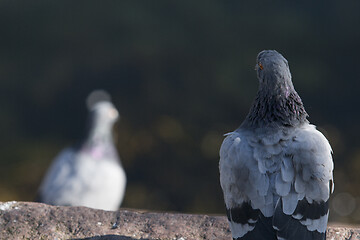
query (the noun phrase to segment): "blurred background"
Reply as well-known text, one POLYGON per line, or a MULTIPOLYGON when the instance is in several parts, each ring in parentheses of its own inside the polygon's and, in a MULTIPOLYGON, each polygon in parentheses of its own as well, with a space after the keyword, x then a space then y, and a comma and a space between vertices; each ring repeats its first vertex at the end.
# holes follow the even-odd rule
POLYGON ((218 152, 224 134, 237 128, 245 117, 256 94, 258 83, 254 69, 256 56, 262 49, 276 49, 288 59, 296 89, 302 98, 311 121, 327 136, 334 150, 335 169, 335 190, 331 204, 330 221, 360 223, 360 117, 359 106, 360 2, 356 0, 334 1, 247 1, 232 0, 226 1, 203 0, 193 1, 142 1, 125 0, 115 1, 0 1, 0 201, 16 200, 30 201, 34 199, 38 185, 51 161, 61 149, 75 142, 83 133, 87 113, 85 98, 92 90, 100 88, 109 92, 121 115, 121 121, 116 125, 115 134, 118 149, 128 177, 128 183, 123 207, 163 211, 175 211, 191 213, 225 214, 218 172, 218 152))

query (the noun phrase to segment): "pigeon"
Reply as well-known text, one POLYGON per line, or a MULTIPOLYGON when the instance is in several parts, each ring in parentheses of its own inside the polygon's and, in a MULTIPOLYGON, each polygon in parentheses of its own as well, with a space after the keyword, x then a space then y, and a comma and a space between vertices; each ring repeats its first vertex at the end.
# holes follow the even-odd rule
POLYGON ((326 239, 326 232, 329 210, 329 197, 334 188, 332 150, 328 140, 307 120, 308 116, 301 99, 294 88, 287 60, 275 50, 264 50, 258 54, 256 67, 259 89, 255 100, 246 118, 238 129, 227 134, 221 146, 219 166, 221 187, 223 191, 226 210, 231 232, 234 240, 273 240, 277 239, 286 240, 318 240, 326 239))
POLYGON ((118 112, 109 99, 110 98, 105 91, 98 90, 91 93, 87 100, 89 111, 89 125, 85 139, 75 146, 66 148, 59 153, 48 170, 39 188, 37 201, 53 205, 72 206, 84 206, 92 208, 114 211, 118 209, 123 199, 126 185, 126 176, 113 141, 112 130, 114 123, 118 120, 119 116, 118 112))

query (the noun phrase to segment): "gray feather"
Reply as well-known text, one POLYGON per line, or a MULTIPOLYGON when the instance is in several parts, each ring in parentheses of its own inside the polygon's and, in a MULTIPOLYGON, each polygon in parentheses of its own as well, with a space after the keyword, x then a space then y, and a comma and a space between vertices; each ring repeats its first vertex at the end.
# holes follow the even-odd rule
POLYGON ((293 166, 291 158, 287 157, 285 157, 282 159, 281 168, 281 175, 282 179, 286 182, 292 182, 294 178, 295 172, 294 166, 293 166))

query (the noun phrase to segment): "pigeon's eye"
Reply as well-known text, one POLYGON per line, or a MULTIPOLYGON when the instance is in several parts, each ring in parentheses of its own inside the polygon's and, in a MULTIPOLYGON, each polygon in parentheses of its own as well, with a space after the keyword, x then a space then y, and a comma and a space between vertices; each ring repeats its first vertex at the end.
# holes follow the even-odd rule
POLYGON ((261 70, 263 70, 263 68, 264 68, 260 62, 259 61, 258 65, 261 70))

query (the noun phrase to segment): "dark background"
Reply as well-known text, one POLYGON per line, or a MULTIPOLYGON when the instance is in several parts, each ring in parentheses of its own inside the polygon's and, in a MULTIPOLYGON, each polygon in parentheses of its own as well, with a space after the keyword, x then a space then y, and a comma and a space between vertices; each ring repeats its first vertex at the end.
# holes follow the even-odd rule
POLYGON ((256 94, 258 84, 254 69, 256 56, 262 49, 276 49, 288 59, 296 89, 302 98, 311 121, 327 136, 334 150, 335 168, 335 191, 331 205, 331 220, 360 223, 360 115, 359 111, 360 63, 360 4, 359 0, 325 1, 231 1, 199 0, 195 1, 142 1, 0 1, 0 201, 15 200, 32 201, 40 181, 52 159, 62 148, 75 142, 82 135, 87 112, 84 99, 92 90, 100 88, 109 92, 122 117, 115 129, 118 149, 128 176, 128 184, 123 207, 165 211, 178 211, 192 213, 225 214, 218 173, 218 151, 224 134, 237 128, 245 117, 256 94))

